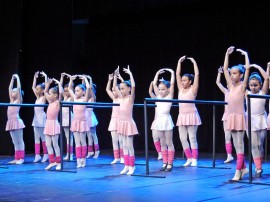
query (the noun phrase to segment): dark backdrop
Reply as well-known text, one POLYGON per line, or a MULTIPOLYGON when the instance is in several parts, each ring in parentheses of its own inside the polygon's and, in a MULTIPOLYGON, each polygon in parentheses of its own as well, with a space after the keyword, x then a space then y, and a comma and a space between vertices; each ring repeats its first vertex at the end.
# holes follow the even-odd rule
MULTIPOLYGON (((175 69, 178 59, 183 55, 194 57, 198 64, 200 71, 200 86, 197 100, 223 100, 223 96, 215 84, 218 67, 223 64, 225 50, 232 45, 248 51, 252 63, 257 63, 265 67, 270 58, 268 52, 270 41, 268 35, 270 15, 268 1, 249 1, 155 0, 119 1, 105 0, 27 0, 1 1, 0 64, 2 79, 1 102, 8 102, 7 88, 12 74, 16 72, 20 74, 25 95, 24 102, 34 104, 35 98, 31 90, 32 80, 35 71, 43 70, 51 77, 59 78, 61 72, 90 74, 97 85, 97 101, 111 102, 105 91, 108 76, 118 65, 122 68, 129 64, 136 80, 136 103, 142 103, 144 97, 148 97, 148 87, 156 72, 160 68, 167 67, 175 69)), ((198 134, 199 150, 204 151, 211 151, 212 145, 212 107, 205 105, 197 105, 203 124, 199 127, 198 134)), ((101 148, 111 148, 111 139, 107 129, 110 118, 111 109, 95 109, 99 123, 97 130, 101 148)), ((31 125, 34 110, 30 108, 22 108, 21 115, 27 127, 24 131, 27 152, 33 152, 33 133, 31 125)), ((0 153, 12 153, 12 145, 8 133, 4 132, 6 117, 6 107, 1 107, 1 120, 0 153)), ((134 117, 141 135, 135 138, 135 149, 143 149, 144 143, 143 108, 134 108, 134 117)), ((224 138, 221 119, 223 111, 223 106, 217 106, 217 148, 219 152, 224 152, 224 138)), ((231 56, 231 64, 244 63, 244 58, 238 52, 231 56)), ((183 73, 193 72, 192 64, 186 60, 183 64, 183 73)), ((182 150, 176 127, 174 133, 174 142, 177 149, 182 150)), ((171 109, 174 122, 176 122, 178 113, 178 107, 171 109)), ((151 124, 154 110, 149 108, 149 125, 151 124)), ((175 98, 177 98, 177 89, 175 89, 175 98)), ((152 141, 150 141, 151 150, 153 148, 152 141)), ((168 79, 170 75, 164 75, 168 79)), ((123 72, 123 77, 127 79, 123 72)))

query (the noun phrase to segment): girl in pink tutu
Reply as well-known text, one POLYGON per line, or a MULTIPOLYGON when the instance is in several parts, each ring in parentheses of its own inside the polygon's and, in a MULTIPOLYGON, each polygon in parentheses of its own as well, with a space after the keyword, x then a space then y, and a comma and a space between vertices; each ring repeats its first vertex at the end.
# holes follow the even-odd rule
MULTIPOLYGON (((73 160, 73 134, 70 130, 70 126, 69 115, 71 118, 71 122, 73 118, 73 114, 71 110, 70 112, 70 107, 62 107, 62 126, 65 134, 67 146, 66 147, 67 149, 67 153, 64 159, 65 160, 73 160)), ((73 102, 73 100, 71 96, 70 95, 68 88, 68 84, 67 83, 64 87, 63 97, 64 97, 63 101, 66 102, 73 102)), ((70 75, 62 72, 60 82, 61 86, 63 86, 63 81, 65 76, 70 77, 70 75)), ((73 89, 73 84, 72 87, 73 89)))
MULTIPOLYGON (((153 128, 152 130, 152 134, 154 145, 158 154, 158 160, 161 160, 162 158, 161 146, 159 136, 158 138, 158 134, 153 128)), ((149 94, 151 98, 156 98, 156 96, 154 92, 153 91, 153 80, 150 84, 149 89, 149 94)), ((156 112, 157 108, 155 106, 155 118, 153 119, 156 119, 156 112)))
POLYGON ((49 162, 50 164, 44 170, 48 170, 55 166, 56 166, 56 170, 61 170, 61 162, 60 149, 58 143, 58 141, 60 133, 60 126, 58 120, 58 116, 60 109, 60 102, 62 98, 63 89, 59 81, 55 79, 48 79, 46 86, 44 91, 46 99, 49 104, 48 108, 47 109, 47 117, 45 126, 44 131, 46 141, 46 145, 48 150, 49 158, 49 162), (50 86, 53 81, 58 85, 54 87, 50 88, 50 86), (54 153, 55 151, 55 155, 54 157, 54 153))
MULTIPOLYGON (((23 129, 25 126, 22 120, 19 116, 19 114, 20 106, 9 106, 7 110, 7 114, 8 120, 6 126, 6 131, 9 131, 14 145, 15 151, 15 159, 9 162, 9 164, 20 164, 24 163, 25 147, 24 141, 23 138, 23 129)), ((22 93, 20 80, 18 74, 13 74, 11 80, 9 87, 9 93, 10 103, 13 104, 20 104, 23 102, 22 97, 22 93), (14 80, 17 80, 17 84, 16 88, 13 88, 14 82, 14 80)))
MULTIPOLYGON (((252 98, 250 99, 251 109, 251 132, 252 152, 253 158, 256 169, 256 172, 255 177, 260 178, 263 171, 262 168, 262 162, 263 146, 264 140, 267 133, 267 115, 265 109, 265 104, 266 100, 264 99, 252 98)), ((246 94, 250 94, 265 95, 268 93, 269 83, 268 74, 259 66, 255 64, 251 64, 250 67, 253 67, 257 69, 263 77, 264 78, 264 82, 262 82, 262 80, 260 76, 257 72, 254 72, 250 75, 249 80, 249 87, 250 91, 247 91, 246 94)), ((269 65, 267 70, 268 71, 269 69, 269 65)))
POLYGON ((228 87, 229 91, 228 102, 228 113, 226 127, 227 130, 231 131, 233 139, 234 146, 237 154, 237 162, 236 171, 234 176, 232 180, 240 180, 244 175, 248 173, 248 171, 246 168, 244 157, 244 135, 246 128, 246 123, 244 105, 245 94, 247 86, 248 78, 250 67, 248 53, 240 49, 236 50, 245 56, 245 65, 246 71, 243 65, 234 66, 230 68, 230 72, 228 71, 229 59, 230 54, 236 49, 232 46, 227 49, 225 56, 224 65, 224 73, 228 87))
MULTIPOLYGON (((196 107, 194 103, 179 103, 179 113, 176 126, 178 126, 179 134, 183 149, 187 159, 186 163, 182 166, 189 166, 191 163, 191 166, 197 166, 198 151, 197 136, 197 130, 199 125, 201 125, 201 121, 196 107), (188 138, 189 138, 190 144, 189 146, 188 138)), ((194 74, 184 74, 181 78, 181 63, 185 60, 186 56, 182 56, 178 62, 176 73, 177 84, 179 93, 178 94, 178 100, 195 100, 196 98, 199 86, 199 70, 196 62, 192 57, 187 58, 189 60, 193 63, 194 69, 194 74)))
MULTIPOLYGON (((222 119, 223 123, 223 127, 225 136, 225 146, 227 155, 227 159, 223 162, 225 163, 229 163, 234 159, 232 155, 232 147, 231 138, 232 136, 231 131, 226 129, 227 114, 228 110, 228 106, 226 104, 224 108, 224 113, 222 119)), ((229 90, 222 85, 220 81, 221 79, 221 75, 223 72, 222 68, 221 66, 218 70, 218 74, 217 76, 216 83, 219 88, 224 94, 225 102, 228 102, 228 98, 229 90)))
MULTIPOLYGON (((111 119, 109 125, 108 129, 111 133, 113 149, 114 156, 114 160, 110 163, 113 164, 114 164, 120 161, 120 163, 124 163, 123 149, 123 145, 122 136, 117 133, 117 129, 119 118, 119 106, 113 106, 112 109, 111 119)), ((109 74, 108 81, 106 88, 106 91, 109 96, 113 101, 113 103, 120 103, 120 99, 113 86, 112 88, 111 85, 112 81, 114 78, 117 79, 113 74, 109 74)), ((122 80, 121 80, 122 82, 124 81, 122 80)))
MULTIPOLYGON (((73 133, 74 135, 76 148, 77 168, 85 167, 86 165, 87 144, 86 143, 86 134, 89 130, 89 126, 86 115, 86 105, 74 105, 73 107, 74 119, 72 120, 71 129, 70 129, 73 133)), ((73 82, 78 76, 76 75, 74 76, 70 76, 70 80, 68 88, 69 90, 70 95, 74 101, 75 102, 87 102, 89 98, 89 92, 92 85, 93 84, 89 85, 89 83, 84 75, 79 76, 80 79, 84 79, 85 81, 86 87, 82 84, 77 85, 75 88, 75 94, 73 91, 73 82)))
POLYGON ((117 84, 116 79, 119 74, 119 68, 115 71, 113 87, 117 92, 120 97, 119 118, 119 120, 117 128, 117 133, 121 135, 122 135, 123 144, 124 162, 124 169, 119 173, 122 174, 126 174, 130 175, 134 173, 135 167, 135 154, 133 144, 133 136, 137 134, 138 134, 137 126, 136 125, 133 119, 133 107, 135 96, 135 82, 132 74, 128 65, 128 68, 124 68, 124 72, 130 75, 130 83, 129 81, 125 81, 121 83, 120 84, 120 93, 117 84))
MULTIPOLYGON (((172 103, 166 102, 156 102, 156 111, 155 118, 153 122, 151 127, 152 131, 160 140, 161 148, 163 163, 161 170, 162 171, 170 172, 172 170, 175 151, 173 143, 173 129, 174 125, 170 113, 172 103)), ((156 74, 153 83, 154 90, 155 94, 158 99, 173 99, 174 93, 174 86, 175 80, 174 71, 170 69, 160 69, 156 74), (166 71, 171 72, 171 78, 170 82, 163 79, 159 80, 159 84, 157 85, 159 75, 165 72, 166 71)))
MULTIPOLYGON (((33 128, 34 128, 35 148, 35 158, 33 162, 35 163, 39 161, 44 162, 48 161, 48 154, 44 132, 44 130, 46 119, 46 114, 44 111, 44 107, 35 107, 34 110, 34 118, 32 124, 33 128), (40 143, 42 144, 43 152, 43 156, 42 160, 41 161, 40 151, 40 143), (41 143, 40 141, 41 138, 41 143)), ((43 72, 36 72, 34 76, 33 82, 32 89, 36 97, 35 105, 36 104, 44 104, 46 103, 46 99, 44 95, 45 84, 47 83, 47 75, 43 72), (45 79, 45 83, 42 83, 37 85, 37 79, 39 75, 40 73, 45 79)))

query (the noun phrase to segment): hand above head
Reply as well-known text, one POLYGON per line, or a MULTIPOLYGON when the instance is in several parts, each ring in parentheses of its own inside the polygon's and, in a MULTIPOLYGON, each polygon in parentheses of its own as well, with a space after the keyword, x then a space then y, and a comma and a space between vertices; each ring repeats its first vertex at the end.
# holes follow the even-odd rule
POLYGON ((76 79, 78 75, 74 75, 70 76, 71 81, 72 80, 75 80, 76 79))
POLYGON ((44 77, 47 76, 45 72, 43 71, 39 73, 44 77))
POLYGON ((51 84, 53 80, 54 79, 48 78, 48 83, 51 84))
POLYGON ((123 71, 128 74, 131 74, 131 72, 128 64, 127 68, 123 68, 123 71))
POLYGON ((35 71, 34 77, 37 78, 38 78, 39 72, 38 70, 36 73, 35 71))
POLYGON ((158 69, 158 74, 162 74, 165 73, 165 69, 164 68, 159 70, 158 69))
POLYGON ((223 73, 223 67, 221 65, 218 69, 218 73, 223 73))
POLYGON ((247 52, 242 50, 243 49, 237 49, 235 50, 239 52, 243 55, 247 55, 247 52))
POLYGON ((108 79, 109 80, 113 80, 114 76, 113 72, 112 74, 109 74, 108 79))
POLYGON ((165 71, 170 71, 168 72, 174 73, 174 70, 173 70, 169 68, 164 68, 165 71))
POLYGON ((186 59, 186 55, 182 56, 178 61, 180 63, 182 62, 186 59))
POLYGON ((250 67, 254 67, 254 68, 258 69, 260 66, 256 64, 250 64, 250 67))
POLYGON ((56 83, 60 83, 57 79, 53 78, 52 80, 56 83))
POLYGON ((226 54, 230 55, 234 50, 236 48, 233 46, 231 46, 227 49, 226 54))
POLYGON ((195 58, 190 57, 188 57, 186 58, 192 62, 192 63, 196 63, 197 62, 193 59, 195 58))

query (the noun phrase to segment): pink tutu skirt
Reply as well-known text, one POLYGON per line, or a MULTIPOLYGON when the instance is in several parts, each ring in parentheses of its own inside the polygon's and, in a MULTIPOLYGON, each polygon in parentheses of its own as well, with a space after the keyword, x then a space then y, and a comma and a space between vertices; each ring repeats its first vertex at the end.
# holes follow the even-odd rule
POLYGON ((111 118, 108 129, 108 131, 117 131, 118 124, 119 118, 111 118))
POLYGON ((200 125, 202 124, 201 121, 200 117, 197 111, 189 113, 179 113, 176 125, 179 126, 185 126, 196 125, 200 125))
POLYGON ((6 127, 6 131, 8 131, 20 129, 25 128, 25 126, 22 120, 23 119, 11 119, 7 121, 6 127))
POLYGON ((44 134, 49 135, 55 135, 60 134, 60 125, 58 121, 59 120, 46 120, 44 131, 44 134))
POLYGON ((246 130, 246 122, 245 115, 243 114, 229 114, 227 118, 226 126, 226 130, 235 130, 239 131, 246 130))
POLYGON ((85 120, 86 121, 76 120, 74 119, 72 122, 70 130, 73 132, 86 132, 90 130, 90 127, 87 121, 85 120))
POLYGON ((134 121, 135 120, 129 121, 125 121, 119 120, 117 128, 117 133, 121 135, 130 136, 138 134, 137 126, 136 125, 134 121))

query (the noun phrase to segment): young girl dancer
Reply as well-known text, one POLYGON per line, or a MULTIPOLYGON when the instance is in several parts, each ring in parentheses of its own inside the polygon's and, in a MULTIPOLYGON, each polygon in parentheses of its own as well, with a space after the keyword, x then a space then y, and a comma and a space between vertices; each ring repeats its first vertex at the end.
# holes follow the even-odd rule
MULTIPOLYGON (((70 129, 73 133, 74 135, 76 148, 77 168, 85 167, 86 165, 86 159, 85 161, 87 151, 86 136, 87 131, 89 131, 89 127, 86 116, 86 105, 74 105, 73 107, 74 119, 72 120, 71 129, 70 129)), ((89 84, 86 77, 82 75, 83 76, 79 76, 80 78, 85 80, 86 87, 82 84, 77 85, 75 88, 75 94, 73 91, 73 80, 75 80, 77 76, 77 75, 73 76, 70 76, 70 80, 68 88, 70 94, 74 101, 75 102, 87 102, 89 98, 90 85, 89 84)))
MULTIPOLYGON (((263 170, 262 169, 262 162, 261 155, 260 146, 264 147, 263 146, 264 139, 267 132, 267 115, 265 109, 265 104, 266 100, 264 99, 252 98, 250 99, 251 109, 251 133, 252 151, 253 159, 255 164, 256 170, 256 172, 255 177, 256 177, 260 178, 263 170)), ((250 75, 249 80, 249 86, 250 90, 245 94, 252 94, 263 95, 267 94, 269 86, 269 82, 268 75, 261 67, 255 64, 253 64, 249 66, 255 68, 260 72, 264 79, 263 83, 262 80, 260 76, 257 72, 254 72, 250 75)))
MULTIPOLYGON (((62 127, 63 127, 66 138, 67 144, 67 153, 65 158, 63 159, 66 160, 73 160, 73 134, 70 130, 70 123, 69 118, 70 116, 72 121, 73 117, 73 114, 69 107, 62 107, 62 127)), ((64 91, 63 95, 65 103, 66 102, 73 102, 73 100, 71 96, 70 95, 68 88, 68 84, 67 83, 64 87, 64 91)), ((61 86, 63 86, 63 81, 65 76, 70 77, 70 75, 62 72, 60 82, 61 86)), ((73 84, 72 87, 73 89, 73 84)))
POLYGON ((244 134, 246 129, 245 118, 244 101, 247 84, 250 67, 248 53, 240 49, 235 50, 245 56, 245 65, 246 71, 242 65, 234 66, 230 68, 230 72, 228 71, 229 59, 230 54, 236 49, 232 46, 227 49, 225 56, 224 65, 224 73, 228 87, 229 91, 228 102, 228 113, 226 127, 227 130, 231 131, 233 139, 234 146, 237 154, 237 162, 236 171, 234 176, 232 180, 240 180, 244 175, 248 173, 248 171, 246 168, 244 157, 244 134), (242 80, 244 75, 244 80, 242 80))
MULTIPOLYGON (((23 138, 23 129, 25 126, 22 120, 19 116, 19 114, 20 106, 9 106, 7 110, 7 114, 8 120, 6 126, 6 131, 9 131, 14 145, 15 151, 15 159, 9 162, 9 164, 20 164, 24 163, 25 147, 24 141, 23 138)), ((23 100, 22 99, 22 93, 20 80, 18 74, 13 74, 11 80, 9 87, 9 93, 10 103, 13 104, 21 104, 23 100), (14 80, 17 80, 17 84, 16 88, 13 88, 14 82, 14 80)))
MULTIPOLYGON (((161 148, 160 140, 157 133, 153 128, 152 130, 152 134, 153 140, 156 150, 158 154, 158 160, 161 160, 162 159, 162 155, 161 148)), ((149 89, 149 94, 151 98, 156 98, 156 96, 154 92, 153 91, 153 80, 150 84, 149 89)), ((155 109, 155 118, 153 119, 156 119, 156 106, 155 109)))
MULTIPOLYGON (((120 84, 120 93, 117 85, 116 78, 114 78, 113 88, 114 86, 114 88, 118 93, 120 97, 119 118, 118 126, 117 129, 117 133, 121 135, 122 135, 123 141, 124 165, 125 163, 124 169, 119 173, 121 174, 125 174, 125 173, 129 175, 133 174, 135 169, 135 154, 133 144, 133 136, 137 134, 138 134, 137 126, 136 125, 134 121, 132 116, 134 100, 135 98, 135 82, 132 74, 128 65, 128 68, 124 68, 124 72, 130 75, 130 83, 129 81, 125 81, 121 83, 120 84)), ((119 75, 119 67, 115 72, 114 77, 118 77, 116 76, 119 75)))
MULTIPOLYGON (((87 114, 87 118, 90 129, 87 133, 88 143, 88 154, 86 158, 88 158, 93 155, 94 155, 93 158, 98 158, 100 152, 99 147, 98 140, 96 132, 96 127, 98 124, 98 122, 94 112, 93 109, 88 107, 86 112, 87 114), (93 150, 93 144, 94 142, 94 147, 95 153, 93 150)), ((86 76, 89 80, 90 85, 91 83, 91 89, 89 93, 90 98, 89 98, 88 102, 96 102, 96 95, 95 86, 92 82, 92 78, 88 75, 86 76)))
MULTIPOLYGON (((40 159, 42 163, 43 162, 46 162, 48 159, 48 154, 44 132, 44 130, 46 119, 46 114, 44 111, 44 107, 35 107, 34 110, 34 118, 32 124, 32 125, 34 129, 35 145, 35 158, 33 162, 35 163, 39 161, 40 159), (42 160, 41 160, 40 151, 40 138, 42 143, 43 151, 43 155, 44 153, 42 160)), ((45 84, 47 83, 47 75, 43 72, 36 72, 34 76, 33 82, 32 89, 36 97, 36 98, 35 104, 44 104, 46 103, 46 99, 44 95, 45 84), (45 79, 45 83, 42 83, 37 85, 37 79, 39 75, 40 73, 45 79)))
MULTIPOLYGON (((113 147, 114 159, 111 163, 112 164, 114 164, 118 162, 118 161, 123 162, 124 161, 123 156, 123 145, 122 136, 117 133, 117 129, 119 116, 119 106, 113 106, 112 109, 111 119, 109 125, 108 129, 111 133, 113 147)), ((113 101, 113 103, 119 103, 120 101, 120 99, 114 88, 115 87, 111 87, 112 80, 115 78, 113 74, 109 74, 108 81, 106 88, 106 91, 109 96, 113 101)))
POLYGON ((56 170, 61 170, 61 162, 60 149, 58 143, 58 141, 60 133, 60 126, 58 120, 58 116, 60 109, 60 102, 62 98, 63 89, 60 83, 60 82, 55 79, 48 79, 45 90, 44 91, 46 99, 49 104, 48 108, 47 109, 47 117, 44 132, 46 140, 46 145, 48 150, 49 156, 49 160, 50 164, 44 170, 48 170, 55 166, 56 166, 56 170), (50 86, 53 81, 58 85, 54 87, 50 88, 50 86), (54 157, 54 151, 55 152, 56 160, 54 157))
MULTIPOLYGON (((196 107, 194 103, 179 103, 179 113, 176 126, 178 126, 180 138, 184 152, 187 158, 187 162, 182 166, 189 166, 191 163, 191 166, 197 166, 198 150, 197 137, 197 129, 200 124, 201 126, 201 121, 196 107), (189 136, 190 146, 187 139, 189 136), (190 149, 191 146, 191 151, 190 149)), ((178 62, 176 73, 177 84, 179 93, 177 98, 180 100, 195 100, 196 98, 199 86, 199 70, 196 61, 192 58, 187 58, 189 60, 193 63, 194 69, 194 75, 190 74, 184 74, 181 78, 181 63, 185 60, 187 56, 182 56, 178 62)))
MULTIPOLYGON (((156 135, 160 140, 163 164, 161 171, 165 171, 169 172, 172 170, 175 151, 173 143, 173 129, 174 125, 170 113, 172 103, 166 102, 156 102, 156 115, 151 127, 152 133, 156 135)), ((154 90, 157 98, 160 99, 172 99, 174 94, 174 86, 175 80, 174 71, 170 69, 160 69, 156 74, 153 83, 154 90), (170 83, 162 78, 157 86, 157 84, 159 75, 165 72, 165 71, 169 71, 171 74, 171 78, 170 83)))
MULTIPOLYGON (((231 135, 232 137, 231 131, 226 129, 226 125, 227 117, 228 106, 226 104, 224 108, 224 113, 222 119, 223 123, 223 127, 225 136, 225 146, 227 155, 227 159, 223 162, 225 163, 229 163, 234 159, 232 155, 232 150, 231 135)), ((223 92, 225 100, 223 101, 228 102, 228 98, 229 90, 222 85, 220 81, 221 81, 221 75, 223 72, 222 68, 221 66, 218 70, 218 74, 217 76, 216 83, 220 90, 223 92)))

